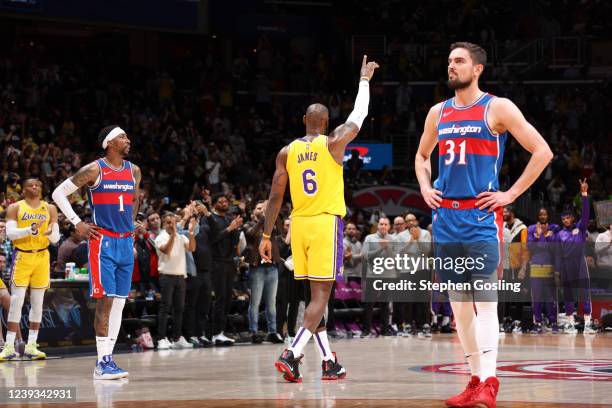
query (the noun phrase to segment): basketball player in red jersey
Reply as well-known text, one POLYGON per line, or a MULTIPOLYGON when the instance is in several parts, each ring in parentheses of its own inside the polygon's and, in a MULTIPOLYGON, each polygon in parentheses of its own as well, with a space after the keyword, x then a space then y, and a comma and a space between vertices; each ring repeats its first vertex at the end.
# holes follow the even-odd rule
POLYGON ((113 360, 112 355, 122 320, 122 311, 129 292, 133 267, 133 241, 134 223, 139 206, 138 199, 141 174, 139 167, 123 159, 128 155, 130 148, 130 141, 124 131, 115 125, 103 128, 99 135, 99 143, 106 153, 103 157, 83 167, 74 175, 56 188, 52 196, 56 204, 81 235, 88 237, 89 252, 90 294, 97 301, 94 326, 95 327, 98 357, 93 376, 94 379, 117 379, 127 377, 128 372, 119 368, 113 360), (93 224, 82 221, 74 211, 67 198, 72 193, 87 185, 93 224))
MULTIPOLYGON (((433 106, 427 116, 415 161, 415 170, 424 200, 433 211, 433 238, 437 244, 449 243, 472 244, 473 249, 484 243, 493 243, 495 254, 480 273, 462 274, 461 279, 494 277, 500 260, 498 246, 501 240, 501 209, 514 201, 533 184, 550 161, 553 155, 547 143, 533 126, 527 122, 520 110, 508 99, 495 97, 480 90, 478 82, 486 63, 486 52, 481 46, 465 42, 451 44, 448 62, 448 86, 455 91, 455 97, 433 106), (498 175, 503 159, 503 145, 508 131, 532 156, 522 174, 508 191, 499 191, 498 175), (439 148, 439 176, 432 186, 430 156, 437 144, 439 148)), ((495 375, 499 334, 496 295, 482 301, 482 292, 449 292, 459 338, 473 377, 462 393, 445 401, 446 405, 457 407, 495 407, 499 384, 495 375)), ((453 271, 443 270, 438 272, 440 279, 457 281, 459 275, 453 271)))

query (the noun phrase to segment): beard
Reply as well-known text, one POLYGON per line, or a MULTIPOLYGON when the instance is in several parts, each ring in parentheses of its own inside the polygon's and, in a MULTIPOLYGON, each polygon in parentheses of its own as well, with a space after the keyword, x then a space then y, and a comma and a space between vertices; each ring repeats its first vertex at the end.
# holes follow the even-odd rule
POLYGON ((470 79, 466 81, 461 81, 456 75, 456 78, 451 80, 452 79, 448 79, 447 84, 447 85, 450 89, 455 90, 464 89, 470 86, 473 80, 470 77, 470 79))

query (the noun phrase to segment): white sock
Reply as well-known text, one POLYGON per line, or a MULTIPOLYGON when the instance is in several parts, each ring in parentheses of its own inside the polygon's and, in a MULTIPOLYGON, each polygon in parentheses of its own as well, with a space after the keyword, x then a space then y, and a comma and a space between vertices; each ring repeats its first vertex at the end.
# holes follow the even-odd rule
POLYGON ((575 321, 573 313, 572 315, 567 316, 567 322, 572 325, 575 325, 575 321))
MULTIPOLYGON (((476 334, 476 317, 472 302, 462 299, 462 301, 451 301, 451 307, 455 316, 456 328, 459 339, 470 368, 471 375, 481 377, 481 366, 479 350, 476 334)), ((449 298, 454 299, 461 299, 461 295, 454 296, 449 293, 449 298)))
POLYGON ((7 345, 14 346, 15 341, 16 337, 16 332, 11 331, 7 331, 6 340, 5 344, 7 345))
POLYGON ((30 329, 28 335, 28 340, 27 344, 34 344, 36 343, 39 330, 34 330, 30 329))
POLYGON ((481 380, 484 381, 490 377, 495 377, 499 337, 499 324, 497 310, 497 302, 476 302, 477 315, 476 334, 480 352, 481 376, 481 380))
POLYGON ((116 338, 107 337, 107 343, 106 348, 107 354, 112 356, 114 348, 116 342, 116 338))
POLYGON ((119 298, 114 298, 113 302, 109 316, 108 337, 107 350, 107 354, 112 355, 114 348, 120 329, 122 321, 122 314, 125 303, 125 299, 119 298))
POLYGON ((314 334, 316 347, 319 351, 322 361, 326 361, 331 360, 335 363, 335 359, 330 347, 326 331, 322 331, 314 334))
POLYGON ((108 341, 108 337, 102 337, 96 336, 96 344, 97 348, 98 362, 102 362, 104 357, 108 354, 107 349, 108 341))
POLYGON ((292 344, 288 349, 293 352, 293 354, 296 358, 300 356, 304 347, 308 342, 312 336, 312 333, 307 329, 303 327, 300 327, 296 335, 292 344))
POLYGON ((591 323, 591 315, 586 315, 585 313, 584 318, 585 326, 590 325, 591 323))
POLYGON ((472 354, 465 354, 465 356, 464 356, 468 363, 470 368, 470 372, 472 376, 476 376, 480 378, 481 378, 482 373, 481 364, 481 356, 479 352, 476 352, 472 354))
POLYGON ((449 324, 450 322, 450 317, 448 316, 443 316, 442 323, 441 321, 441 326, 445 326, 449 324))

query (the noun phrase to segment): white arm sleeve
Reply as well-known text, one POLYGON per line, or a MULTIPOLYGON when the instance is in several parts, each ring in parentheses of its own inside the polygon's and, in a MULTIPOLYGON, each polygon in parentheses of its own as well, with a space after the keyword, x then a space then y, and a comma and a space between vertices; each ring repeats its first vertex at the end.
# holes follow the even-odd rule
POLYGON ((52 194, 52 198, 58 207, 67 218, 70 222, 76 226, 81 220, 72 208, 70 203, 66 197, 78 190, 78 187, 69 179, 67 179, 57 187, 52 194))
POLYGON ((346 121, 356 124, 360 129, 368 113, 368 108, 370 96, 369 87, 369 82, 365 80, 361 80, 359 84, 358 94, 355 101, 354 108, 346 121))
POLYGON ((31 234, 31 227, 18 228, 17 221, 13 220, 8 220, 6 224, 6 232, 7 236, 10 240, 14 240, 22 238, 27 236, 31 234))
POLYGON ((55 244, 60 241, 61 236, 58 223, 53 223, 51 227, 51 233, 48 237, 49 241, 53 244, 55 244))

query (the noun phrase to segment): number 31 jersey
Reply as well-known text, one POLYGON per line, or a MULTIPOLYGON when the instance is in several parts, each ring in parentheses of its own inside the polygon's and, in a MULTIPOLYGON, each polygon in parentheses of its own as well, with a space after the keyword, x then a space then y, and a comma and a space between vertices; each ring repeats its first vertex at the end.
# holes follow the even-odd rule
POLYGON ((135 188, 135 180, 133 175, 132 164, 128 161, 124 160, 121 168, 117 169, 113 168, 102 158, 96 161, 100 169, 100 173, 97 182, 88 189, 88 197, 92 212, 92 219, 94 224, 107 230, 119 233, 133 232, 134 228, 132 216, 132 206, 134 198, 135 188))
POLYGON ((485 191, 497 191, 499 187, 498 175, 503 161, 504 145, 507 137, 507 133, 498 134, 489 128, 486 118, 488 109, 494 96, 485 92, 480 98, 469 106, 461 107, 455 105, 454 98, 448 99, 443 103, 438 120, 439 175, 433 186, 442 192, 442 196, 446 198, 472 198, 485 191))
POLYGON ((290 143, 286 166, 289 178, 290 190, 293 207, 292 216, 314 216, 325 213, 344 217, 346 210, 344 199, 343 167, 336 162, 327 147, 328 137, 324 135, 319 135, 309 142, 306 138, 297 139, 290 143))

